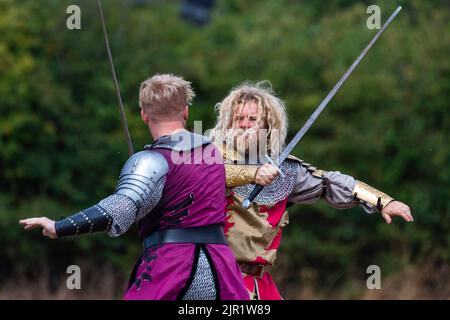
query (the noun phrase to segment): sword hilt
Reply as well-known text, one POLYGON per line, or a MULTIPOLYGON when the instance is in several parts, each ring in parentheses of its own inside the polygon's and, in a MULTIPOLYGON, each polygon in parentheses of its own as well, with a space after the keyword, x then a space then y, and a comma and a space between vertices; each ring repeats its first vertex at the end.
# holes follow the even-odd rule
POLYGON ((253 201, 263 189, 264 187, 261 185, 256 185, 248 197, 243 201, 242 206, 244 209, 248 209, 250 205, 253 201))

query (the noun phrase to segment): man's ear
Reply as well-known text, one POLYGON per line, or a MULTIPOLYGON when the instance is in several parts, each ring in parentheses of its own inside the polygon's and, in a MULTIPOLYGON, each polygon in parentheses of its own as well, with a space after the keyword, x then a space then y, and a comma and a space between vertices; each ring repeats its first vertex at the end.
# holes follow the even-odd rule
POLYGON ((149 121, 149 117, 148 116, 142 108, 141 110, 141 117, 144 123, 148 125, 149 121))
POLYGON ((183 114, 184 120, 187 121, 189 113, 189 109, 187 105, 186 104, 183 114))

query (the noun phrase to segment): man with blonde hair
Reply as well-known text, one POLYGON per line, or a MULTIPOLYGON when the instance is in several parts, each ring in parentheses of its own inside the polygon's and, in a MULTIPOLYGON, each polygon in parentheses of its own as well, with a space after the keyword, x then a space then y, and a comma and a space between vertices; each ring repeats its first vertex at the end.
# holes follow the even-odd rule
POLYGON ((225 219, 225 174, 223 162, 210 163, 203 160, 192 165, 194 150, 209 148, 209 155, 220 154, 206 137, 185 131, 189 105, 194 95, 190 83, 178 76, 165 74, 153 76, 141 83, 139 94, 142 121, 148 126, 154 142, 130 157, 121 171, 115 192, 93 206, 63 220, 56 222, 45 217, 20 220, 27 230, 42 226, 44 235, 52 239, 101 231, 106 231, 109 236, 116 237, 126 232, 134 222, 138 223, 139 236, 144 246, 144 252, 133 269, 125 299, 162 299, 166 300, 181 299, 192 300, 231 299, 246 300, 248 296, 238 265, 226 241, 223 230, 225 219), (173 161, 180 158, 187 161, 173 161))
POLYGON ((349 208, 359 203, 369 214, 378 209, 387 223, 391 223, 392 216, 399 216, 408 221, 413 221, 409 207, 385 194, 364 183, 337 171, 327 171, 319 169, 291 155, 277 168, 271 164, 284 146, 287 130, 287 120, 284 103, 276 97, 267 81, 255 84, 245 83, 232 90, 226 98, 216 105, 218 116, 217 124, 212 131, 213 142, 221 149, 225 162, 228 206, 225 233, 240 266, 251 299, 282 299, 268 271, 274 264, 283 229, 288 223, 287 205, 298 203, 313 203, 322 198, 334 208, 349 208), (242 207, 242 202, 250 195, 255 183, 266 186, 247 210, 242 207))

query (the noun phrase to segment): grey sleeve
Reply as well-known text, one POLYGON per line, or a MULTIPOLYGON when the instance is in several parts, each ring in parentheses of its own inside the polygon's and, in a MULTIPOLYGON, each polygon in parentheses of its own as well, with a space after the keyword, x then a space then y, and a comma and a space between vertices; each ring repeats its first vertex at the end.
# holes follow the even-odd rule
MULTIPOLYGON (((338 171, 320 171, 323 173, 319 176, 314 174, 302 165, 298 165, 297 170, 298 170, 297 179, 294 185, 294 187, 288 199, 289 202, 296 203, 305 203, 307 204, 317 202, 322 196, 333 208, 348 208, 352 207, 356 204, 354 201, 353 190, 356 184, 356 180, 351 176, 343 174, 338 171)), ((364 208, 367 212, 371 212, 373 209, 366 206, 364 208)))

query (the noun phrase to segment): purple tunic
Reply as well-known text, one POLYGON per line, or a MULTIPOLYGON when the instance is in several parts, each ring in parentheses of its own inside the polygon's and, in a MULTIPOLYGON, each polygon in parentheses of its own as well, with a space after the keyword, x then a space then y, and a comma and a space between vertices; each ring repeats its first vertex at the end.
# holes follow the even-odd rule
MULTIPOLYGON (((139 222, 139 235, 142 240, 154 231, 167 229, 196 227, 214 224, 225 225, 225 173, 221 155, 214 145, 210 144, 190 151, 179 152, 161 148, 151 149, 162 154, 169 164, 169 170, 166 176, 166 180, 160 203, 139 222), (210 159, 206 160, 206 154, 221 159, 210 164, 210 159), (183 157, 184 161, 172 160, 173 156, 183 157), (200 156, 205 150, 205 157, 200 156)), ((172 300, 181 298, 189 283, 189 279, 193 273, 194 261, 201 245, 210 262, 216 285, 218 299, 224 300, 245 300, 249 299, 241 273, 235 258, 228 245, 220 244, 209 244, 203 245, 197 244, 182 243, 178 244, 164 244, 151 247, 145 250, 143 255, 136 265, 136 272, 125 295, 124 299, 153 299, 172 300)))

